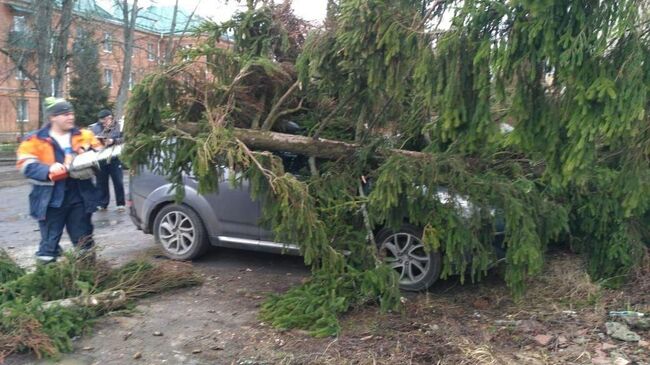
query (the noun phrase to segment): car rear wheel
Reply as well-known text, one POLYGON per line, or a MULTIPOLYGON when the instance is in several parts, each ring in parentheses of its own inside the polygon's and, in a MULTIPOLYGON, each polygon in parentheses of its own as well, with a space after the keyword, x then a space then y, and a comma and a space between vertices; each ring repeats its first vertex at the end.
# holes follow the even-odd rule
POLYGON ((201 220, 197 213, 186 205, 172 204, 166 206, 158 212, 154 221, 154 235, 156 242, 160 244, 163 251, 166 256, 172 259, 179 260, 186 260, 193 259, 204 253, 208 246, 205 229, 201 220))
POLYGON ((395 270, 399 276, 399 283, 400 289, 410 291, 420 291, 425 290, 429 287, 438 279, 441 269, 441 256, 439 252, 426 252, 422 240, 422 231, 411 225, 405 225, 395 232, 389 229, 383 229, 376 235, 376 241, 378 245, 380 256, 386 264, 395 270))

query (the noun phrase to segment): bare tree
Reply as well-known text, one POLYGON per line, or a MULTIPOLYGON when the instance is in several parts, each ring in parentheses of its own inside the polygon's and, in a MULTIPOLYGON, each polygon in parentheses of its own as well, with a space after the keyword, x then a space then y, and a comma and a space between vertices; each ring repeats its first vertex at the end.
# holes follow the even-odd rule
POLYGON ((178 5, 179 1, 177 0, 175 2, 172 18, 170 33, 170 35, 167 40, 167 45, 165 48, 165 53, 164 64, 168 64, 172 61, 173 57, 173 49, 175 48, 173 44, 172 38, 176 30, 176 26, 178 10, 178 5))
POLYGON ((69 58, 69 50, 68 43, 73 16, 74 0, 62 0, 61 15, 58 26, 58 34, 53 48, 53 55, 55 71, 54 80, 54 91, 55 96, 59 97, 63 96, 63 83, 69 58))
POLYGON ((115 6, 121 10, 122 20, 124 55, 122 62, 122 70, 114 112, 116 119, 122 118, 127 99, 132 67, 132 58, 134 46, 134 35, 138 14, 141 9, 138 5, 138 0, 134 0, 130 6, 127 0, 115 0, 115 6))
MULTIPOLYGON (((122 66, 121 78, 119 84, 114 113, 116 118, 120 118, 124 115, 124 111, 128 96, 128 93, 132 71, 132 57, 135 47, 135 31, 140 10, 137 0, 132 1, 130 5, 128 0, 114 0, 114 6, 120 10, 123 35, 124 59, 121 60, 122 66)), ((179 1, 177 0, 174 6, 170 31, 166 40, 164 48, 165 52, 163 58, 163 63, 170 63, 173 59, 176 52, 177 48, 183 37, 188 31, 197 8, 198 8, 198 3, 193 11, 187 18, 183 29, 179 37, 176 37, 179 10, 179 1)))
POLYGON ((34 23, 34 43, 36 47, 36 72, 37 80, 34 80, 39 94, 39 115, 41 116, 39 124, 40 126, 45 119, 44 106, 44 99, 51 95, 51 72, 53 60, 52 59, 51 46, 53 31, 52 23, 54 2, 49 1, 32 2, 36 8, 34 23))
POLYGON ((176 37, 177 32, 176 28, 177 24, 178 12, 179 12, 178 5, 179 1, 177 0, 175 2, 169 36, 166 43, 165 50, 165 54, 164 63, 169 64, 172 62, 177 50, 179 45, 181 44, 184 37, 187 33, 196 12, 200 3, 200 1, 197 2, 195 7, 191 14, 187 18, 184 27, 182 31, 178 37, 176 37))
POLYGON ((45 121, 44 108, 44 99, 54 94, 61 96, 68 55, 68 42, 70 25, 72 21, 74 4, 75 0, 62 0, 58 23, 54 25, 55 1, 30 1, 32 10, 29 22, 25 22, 28 28, 14 34, 5 44, 0 45, 0 53, 5 54, 22 74, 29 79, 37 90, 39 95, 39 127, 45 121), (53 82, 55 86, 53 91, 53 82))

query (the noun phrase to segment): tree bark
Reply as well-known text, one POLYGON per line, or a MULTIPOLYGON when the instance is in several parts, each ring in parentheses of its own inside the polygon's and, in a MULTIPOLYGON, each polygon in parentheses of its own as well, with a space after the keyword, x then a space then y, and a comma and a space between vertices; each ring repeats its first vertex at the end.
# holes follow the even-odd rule
POLYGON ((172 19, 170 33, 166 43, 165 51, 164 64, 168 65, 172 62, 176 47, 173 42, 173 38, 176 30, 176 26, 178 9, 178 0, 175 1, 172 19))
MULTIPOLYGON (((291 152, 319 158, 330 159, 339 159, 353 156, 360 150, 361 146, 355 143, 351 143, 333 140, 323 139, 314 139, 310 137, 273 132, 268 132, 257 130, 235 128, 234 131, 235 136, 245 144, 250 147, 256 149, 291 152)), ((431 154, 415 151, 396 149, 390 149, 383 151, 378 151, 378 157, 385 157, 396 154, 407 157, 418 158, 428 158, 431 154)))
POLYGON ((134 45, 134 31, 136 24, 137 15, 140 9, 138 7, 138 1, 134 0, 129 11, 129 5, 127 0, 123 0, 120 5, 122 10, 123 19, 123 26, 124 57, 123 62, 122 73, 115 105, 114 115, 116 120, 120 120, 123 115, 128 95, 132 66, 132 57, 134 45))
POLYGON ((277 102, 272 108, 267 117, 263 123, 261 129, 267 131, 271 130, 278 118, 279 114, 279 109, 283 104, 289 97, 300 85, 299 81, 295 81, 289 88, 281 97, 277 102))
POLYGON ((37 58, 37 74, 38 82, 37 87, 39 94, 39 126, 42 126, 46 120, 44 104, 44 100, 51 95, 51 80, 52 56, 51 52, 52 24, 53 6, 54 2, 50 1, 37 1, 36 4, 36 16, 34 20, 35 24, 35 35, 34 39, 36 48, 37 58))
POLYGON ((189 27, 196 12, 200 3, 197 3, 192 12, 188 17, 182 30, 179 37, 175 39, 177 18, 178 12, 178 0, 176 0, 174 8, 171 29, 170 34, 167 41, 165 57, 164 63, 168 65, 172 63, 174 59, 175 55, 185 36, 188 32, 189 27))
POLYGON ((59 32, 54 49, 55 76, 54 77, 54 93, 56 97, 63 97, 63 87, 68 58, 68 41, 70 33, 70 28, 72 21, 74 0, 63 0, 62 3, 61 16, 58 27, 59 32))
MULTIPOLYGON (((315 139, 311 137, 250 129, 237 128, 233 128, 234 136, 249 147, 258 150, 285 151, 323 159, 332 159, 332 160, 354 156, 361 148, 360 144, 324 139, 315 139)), ((377 151, 378 157, 387 157, 395 154, 413 158, 429 158, 430 154, 414 151, 395 149, 377 151)), ((198 130, 196 125, 188 124, 179 126, 179 129, 191 135, 196 134, 198 130)))
POLYGON ((56 306, 67 308, 77 307, 98 308, 105 310, 113 310, 124 306, 127 302, 127 297, 124 290, 117 290, 113 291, 109 291, 90 295, 83 295, 76 297, 69 298, 51 301, 43 303, 43 308, 46 309, 56 306))

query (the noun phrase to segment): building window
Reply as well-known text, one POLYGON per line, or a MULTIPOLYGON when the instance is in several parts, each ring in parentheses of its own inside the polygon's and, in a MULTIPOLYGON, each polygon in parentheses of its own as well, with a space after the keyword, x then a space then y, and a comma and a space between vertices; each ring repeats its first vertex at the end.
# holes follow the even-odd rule
POLYGON ((109 69, 104 69, 104 83, 106 87, 111 88, 113 87, 113 71, 109 69))
POLYGON ((12 31, 17 32, 23 32, 27 30, 25 16, 14 16, 12 22, 12 31))
POLYGON ((154 44, 152 43, 147 43, 147 59, 150 61, 154 61, 155 59, 154 44))
POLYGON ((132 89, 135 83, 135 73, 132 72, 130 75, 129 80, 129 90, 133 90, 132 89))
POLYGON ((103 45, 103 50, 106 52, 112 52, 112 38, 110 33, 106 32, 104 32, 103 45))
POLYGON ((19 80, 26 80, 28 79, 26 75, 25 75, 21 69, 16 69, 16 79, 19 80))
POLYGON ((27 99, 19 99, 18 98, 16 107, 17 109, 17 122, 28 122, 28 103, 27 99))

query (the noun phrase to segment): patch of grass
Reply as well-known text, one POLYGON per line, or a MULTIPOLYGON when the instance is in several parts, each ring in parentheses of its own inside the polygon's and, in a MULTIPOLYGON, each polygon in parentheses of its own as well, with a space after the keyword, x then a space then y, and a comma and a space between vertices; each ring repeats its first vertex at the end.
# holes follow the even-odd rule
POLYGON ((495 352, 492 347, 486 344, 479 345, 475 345, 464 338, 464 342, 457 345, 465 358, 461 363, 461 365, 490 365, 503 363, 502 361, 495 352))
POLYGON ((16 143, 0 143, 0 152, 14 152, 17 150, 18 146, 18 144, 16 143))
POLYGON ((645 251, 640 263, 630 275, 627 283, 618 290, 612 290, 607 292, 603 299, 603 303, 607 306, 609 310, 628 310, 646 313, 650 313, 650 247, 645 251))
POLYGON ((547 258, 546 268, 543 274, 530 281, 530 286, 520 303, 537 307, 548 307, 560 303, 571 309, 579 309, 592 306, 598 302, 602 295, 603 288, 601 284, 594 282, 587 272, 585 261, 580 256, 568 254, 558 254, 547 258))

